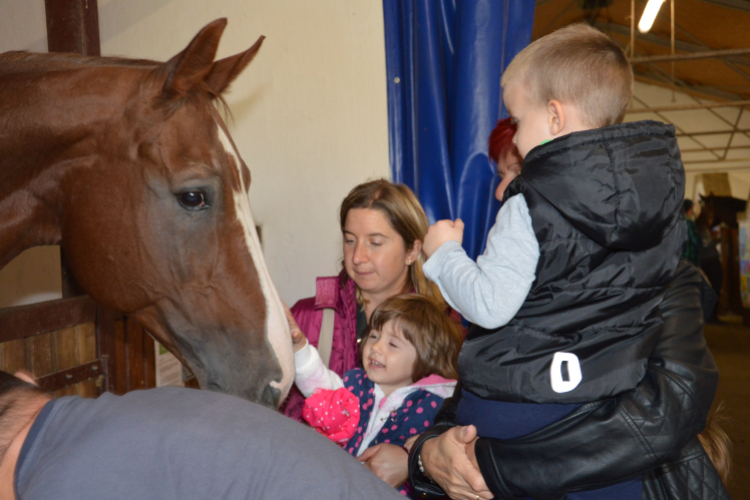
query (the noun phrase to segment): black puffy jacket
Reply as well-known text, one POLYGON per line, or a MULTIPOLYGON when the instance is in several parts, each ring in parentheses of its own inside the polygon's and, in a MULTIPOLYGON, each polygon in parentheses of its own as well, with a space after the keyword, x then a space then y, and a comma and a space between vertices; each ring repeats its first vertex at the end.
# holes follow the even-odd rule
MULTIPOLYGON (((649 361, 646 375, 634 390, 609 399, 584 405, 562 419, 532 434, 513 440, 479 439, 475 447, 478 462, 486 483, 497 499, 515 500, 529 496, 537 500, 556 500, 564 498, 567 492, 600 488, 641 474, 644 482, 643 500, 724 500, 730 497, 696 437, 705 425, 706 416, 711 406, 718 381, 718 371, 703 336, 703 314, 702 299, 713 293, 695 268, 682 260, 660 306, 664 319, 664 327, 655 352, 649 361)), ((432 427, 423 434, 412 448, 409 457, 410 479, 417 492, 426 498, 442 495, 442 490, 419 472, 417 458, 425 440, 443 433, 455 425, 455 412, 458 402, 455 396, 445 402, 432 427)))
POLYGON ((653 121, 641 121, 573 133, 532 149, 525 159, 522 174, 510 184, 506 196, 523 195, 528 206, 533 229, 540 246, 540 256, 535 273, 536 278, 520 310, 508 324, 495 330, 471 327, 458 359, 459 378, 465 389, 485 399, 529 403, 587 403, 633 389, 642 378, 663 326, 658 304, 675 271, 687 234, 682 211, 685 177, 673 126, 653 121), (582 376, 574 380, 570 364, 579 365, 582 376), (564 367, 572 375, 564 377, 564 367))

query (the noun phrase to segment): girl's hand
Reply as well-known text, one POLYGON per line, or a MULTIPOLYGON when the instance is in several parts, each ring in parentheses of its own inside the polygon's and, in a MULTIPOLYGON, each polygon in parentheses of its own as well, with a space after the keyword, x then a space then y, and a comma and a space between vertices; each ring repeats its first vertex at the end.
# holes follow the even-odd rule
POLYGON ((288 322, 290 327, 293 346, 293 352, 295 353, 302 349, 306 345, 307 341, 305 336, 299 327, 290 310, 288 306, 284 302, 284 306, 288 322))
POLYGON ((365 450, 357 459, 361 462, 380 478, 391 486, 395 488, 399 487, 408 480, 408 456, 402 447, 391 444, 382 443, 373 446, 365 450))

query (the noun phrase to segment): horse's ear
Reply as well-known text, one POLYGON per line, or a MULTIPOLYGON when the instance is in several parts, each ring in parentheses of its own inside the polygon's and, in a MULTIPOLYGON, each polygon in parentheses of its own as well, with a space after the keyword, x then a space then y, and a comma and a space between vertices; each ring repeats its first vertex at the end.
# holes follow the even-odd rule
POLYGON ((256 55, 265 37, 261 36, 248 50, 230 57, 217 61, 213 64, 210 72, 205 80, 211 90, 217 95, 222 94, 236 77, 240 74, 256 55))
POLYGON ((168 75, 163 89, 166 99, 183 98, 197 85, 206 79, 207 75, 211 72, 221 36, 227 24, 226 18, 220 18, 207 25, 198 33, 184 50, 165 63, 164 68, 168 75))

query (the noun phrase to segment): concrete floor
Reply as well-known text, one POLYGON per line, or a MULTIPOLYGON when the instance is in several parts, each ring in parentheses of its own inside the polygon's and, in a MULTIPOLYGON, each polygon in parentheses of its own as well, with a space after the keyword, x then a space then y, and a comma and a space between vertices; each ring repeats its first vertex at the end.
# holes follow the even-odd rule
POLYGON ((724 410, 722 414, 729 419, 721 425, 727 432, 733 444, 733 454, 732 476, 727 486, 732 499, 737 500, 750 499, 750 328, 732 325, 718 324, 710 324, 705 327, 705 336, 719 368, 720 374, 719 385, 714 405, 724 401, 724 410))

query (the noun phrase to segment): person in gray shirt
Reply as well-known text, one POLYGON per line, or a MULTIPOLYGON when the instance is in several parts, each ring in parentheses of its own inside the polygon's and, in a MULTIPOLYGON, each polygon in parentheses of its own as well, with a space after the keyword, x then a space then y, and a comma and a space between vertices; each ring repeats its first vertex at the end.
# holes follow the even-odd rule
POLYGON ((99 499, 254 499, 398 499, 402 496, 328 439, 262 406, 224 394, 174 387, 136 391, 120 396, 106 393, 96 399, 73 397, 51 398, 35 386, 4 372, 0 372, 0 499, 33 500, 39 499, 74 500, 99 499))

